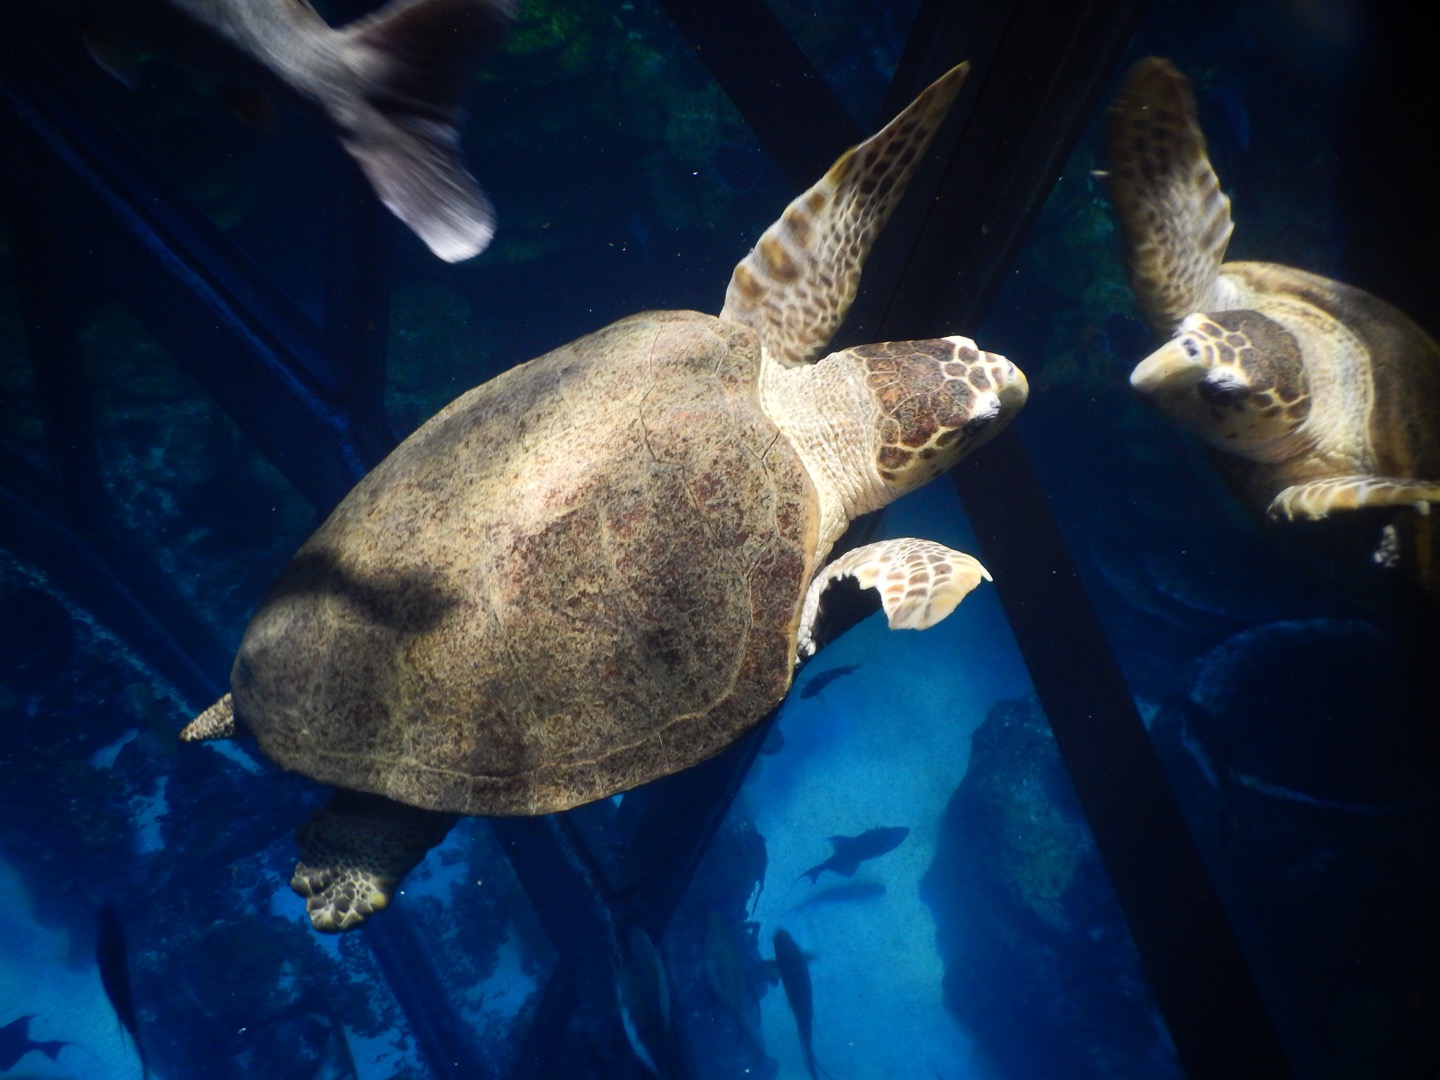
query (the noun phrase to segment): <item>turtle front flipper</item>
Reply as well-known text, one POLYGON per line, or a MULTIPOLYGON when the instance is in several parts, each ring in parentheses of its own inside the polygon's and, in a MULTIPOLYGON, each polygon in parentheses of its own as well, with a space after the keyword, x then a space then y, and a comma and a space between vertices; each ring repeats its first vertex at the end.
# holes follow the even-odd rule
POLYGON ((853 576, 863 589, 874 588, 879 594, 891 629, 925 629, 943 620, 982 580, 991 580, 990 574, 974 557, 932 541, 914 538, 899 538, 876 542, 853 549, 826 566, 811 583, 802 608, 799 638, 799 655, 808 657, 815 652, 814 630, 823 593, 834 581, 853 576))
POLYGON ((306 908, 314 927, 319 931, 338 932, 356 927, 371 914, 387 906, 398 884, 450 830, 459 815, 418 809, 378 796, 338 789, 328 805, 297 830, 301 857, 291 881, 292 890, 306 898, 306 908))
POLYGON ((968 61, 953 68, 930 85, 881 131, 844 153, 818 182, 793 201, 734 270, 720 318, 755 328, 767 357, 790 368, 813 362, 838 329, 856 294, 864 262, 874 241, 902 197, 915 168, 962 87, 969 70, 968 61))
POLYGON ((1189 81, 1167 60, 1151 56, 1135 64, 1108 114, 1108 186, 1125 243, 1125 258, 1137 303, 1154 330, 1167 334, 1189 313, 1233 305, 1220 304, 1217 289, 1221 266, 1233 227, 1228 197, 1223 194, 1208 157, 1189 81))
POLYGON ((1268 516, 1273 520, 1320 520, 1333 513, 1353 510, 1409 506, 1421 513, 1429 514, 1430 503, 1440 502, 1440 482, 1356 475, 1330 478, 1287 487, 1276 496, 1268 508, 1268 516))

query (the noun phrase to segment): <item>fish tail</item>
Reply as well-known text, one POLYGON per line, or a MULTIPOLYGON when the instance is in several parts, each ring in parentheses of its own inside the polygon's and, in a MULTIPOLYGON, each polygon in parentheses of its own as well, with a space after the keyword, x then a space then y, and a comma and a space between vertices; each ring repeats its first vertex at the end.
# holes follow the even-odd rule
POLYGON ((360 77, 363 106, 355 117, 352 100, 343 103, 348 117, 338 121, 344 146, 360 165, 382 202, 441 258, 452 263, 475 256, 487 246, 494 232, 494 209, 460 157, 460 135, 465 116, 464 98, 476 60, 499 42, 511 20, 513 0, 392 0, 384 9, 341 28, 341 54, 348 67, 360 77))
POLYGON ((58 1054, 65 1046, 72 1045, 65 1041, 40 1041, 32 1044, 31 1049, 37 1049, 49 1056, 52 1061, 58 1060, 58 1054))

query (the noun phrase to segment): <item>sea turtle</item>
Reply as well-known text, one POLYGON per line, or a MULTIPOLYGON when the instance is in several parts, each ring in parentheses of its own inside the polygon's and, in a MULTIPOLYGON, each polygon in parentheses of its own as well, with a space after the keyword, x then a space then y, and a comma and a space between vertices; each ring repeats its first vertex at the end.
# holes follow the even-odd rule
POLYGON ((1109 186, 1123 235, 1131 284, 1140 308, 1155 331, 1174 336, 1135 367, 1130 384, 1168 419, 1204 439, 1237 495, 1255 512, 1281 522, 1312 521, 1356 510, 1389 510, 1367 546, 1377 563, 1405 561, 1427 589, 1440 590, 1440 562, 1430 541, 1429 506, 1440 497, 1440 349, 1429 335, 1398 309, 1355 287, 1295 268, 1266 262, 1222 262, 1232 231, 1229 203, 1209 162, 1190 83, 1169 61, 1151 56, 1134 65, 1108 114, 1109 186))
POLYGON ((347 929, 384 904, 398 882, 460 815, 523 815, 556 811, 632 788, 710 757, 758 723, 787 693, 799 656, 809 652, 821 592, 843 575, 880 591, 891 626, 923 628, 943 618, 987 574, 974 558, 925 540, 887 540, 824 562, 849 521, 934 478, 1006 424, 1027 398, 1025 377, 1012 363, 960 337, 854 346, 816 361, 852 302, 864 258, 962 84, 964 64, 942 76, 881 132, 843 155, 819 182, 793 202, 734 270, 720 317, 680 310, 638 313, 504 373, 447 405, 366 476, 299 550, 248 625, 231 672, 231 692, 185 728, 185 740, 251 732, 272 761, 338 787, 332 802, 300 830, 301 862, 292 881, 319 930, 347 929))

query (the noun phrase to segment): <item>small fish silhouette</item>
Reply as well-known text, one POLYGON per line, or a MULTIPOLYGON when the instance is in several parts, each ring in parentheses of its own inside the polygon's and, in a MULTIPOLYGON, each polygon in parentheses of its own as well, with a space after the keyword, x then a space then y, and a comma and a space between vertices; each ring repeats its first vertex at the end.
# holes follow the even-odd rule
POLYGON ((21 1016, 0 1028, 0 1072, 6 1072, 19 1062, 21 1058, 32 1051, 38 1051, 50 1057, 52 1061, 58 1060, 59 1051, 71 1043, 56 1040, 46 1041, 38 1041, 30 1039, 28 1031, 30 1021, 35 1018, 35 1014, 21 1016))
POLYGON ((785 995, 796 1021, 797 1030, 811 1080, 818 1080, 823 1072, 816 1060, 812 1045, 813 1029, 813 994, 808 962, 791 935, 783 929, 775 931, 773 939, 776 963, 785 995))
POLYGON ((139 1026, 128 962, 128 947, 123 926, 113 906, 107 903, 100 908, 97 917, 97 935, 96 960, 102 985, 121 1023, 130 1035, 142 1067, 142 1077, 148 1077, 148 1062, 139 1035, 139 1026))
POLYGON ((861 666, 857 663, 836 666, 817 672, 808 678, 799 695, 803 699, 811 698, 823 692, 825 688, 838 679, 852 673, 861 666))
POLYGON ((910 831, 908 827, 876 827, 854 837, 832 836, 827 839, 834 850, 830 858, 802 873, 801 877, 809 877, 813 886, 826 869, 845 877, 852 877, 861 863, 892 851, 907 837, 910 831))

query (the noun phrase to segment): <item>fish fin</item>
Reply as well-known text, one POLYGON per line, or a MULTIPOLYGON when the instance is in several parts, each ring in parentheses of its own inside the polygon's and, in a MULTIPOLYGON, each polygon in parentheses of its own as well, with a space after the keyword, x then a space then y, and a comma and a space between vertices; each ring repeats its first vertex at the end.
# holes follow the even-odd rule
POLYGON ((131 90, 137 89, 140 81, 140 65, 129 43, 114 34, 95 27, 85 27, 81 32, 82 40, 87 51, 100 68, 131 90))
POLYGON ((822 863, 803 872, 796 880, 797 882, 803 878, 808 877, 812 886, 817 883, 818 879, 826 868, 827 863, 822 863))
POLYGON ((512 0, 395 0, 384 8, 343 28, 342 54, 365 81, 364 100, 370 106, 357 117, 340 122, 344 147, 358 162, 383 203, 446 262, 462 261, 484 250, 494 233, 494 212, 490 203, 460 157, 460 129, 465 117, 463 98, 475 60, 499 42, 512 17, 512 0))
POLYGON ((70 1042, 57 1040, 51 1041, 38 1041, 33 1044, 32 1049, 37 1049, 49 1056, 52 1061, 57 1061, 60 1050, 67 1046, 72 1045, 70 1042))

